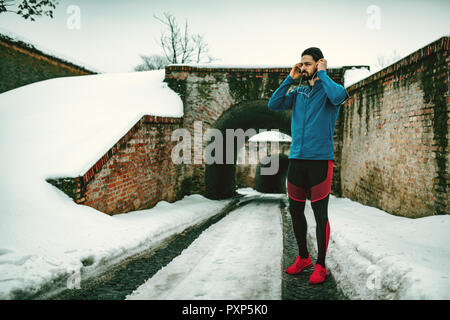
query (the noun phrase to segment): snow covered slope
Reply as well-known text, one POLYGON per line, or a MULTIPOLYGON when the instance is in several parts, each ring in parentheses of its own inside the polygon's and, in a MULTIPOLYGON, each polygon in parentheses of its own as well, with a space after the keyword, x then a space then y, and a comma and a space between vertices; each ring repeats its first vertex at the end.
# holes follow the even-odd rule
MULTIPOLYGON (((82 260, 92 255, 97 259, 110 255, 115 256, 139 245, 144 239, 128 233, 134 229, 116 218, 112 218, 89 207, 77 205, 62 192, 46 182, 46 178, 82 175, 94 163, 144 115, 179 117, 183 115, 182 99, 163 82, 164 70, 157 71, 93 75, 58 78, 35 83, 0 94, 0 297, 11 297, 10 293, 15 289, 34 290, 45 282, 80 268, 82 260)), ((150 231, 145 238, 152 236, 150 231)))

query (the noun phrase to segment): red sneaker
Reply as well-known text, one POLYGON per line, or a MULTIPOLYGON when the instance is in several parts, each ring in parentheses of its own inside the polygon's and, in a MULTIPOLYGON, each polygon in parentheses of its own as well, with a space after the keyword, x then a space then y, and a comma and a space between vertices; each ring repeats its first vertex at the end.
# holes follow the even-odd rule
POLYGON ((314 270, 310 277, 309 283, 312 284, 318 284, 324 282, 327 274, 326 268, 322 267, 320 264, 316 264, 314 268, 314 270))
POLYGON ((296 260, 293 265, 292 265, 285 270, 287 274, 297 274, 299 273, 306 268, 311 267, 313 264, 309 255, 308 256, 308 257, 304 259, 301 259, 300 256, 297 256, 296 260))

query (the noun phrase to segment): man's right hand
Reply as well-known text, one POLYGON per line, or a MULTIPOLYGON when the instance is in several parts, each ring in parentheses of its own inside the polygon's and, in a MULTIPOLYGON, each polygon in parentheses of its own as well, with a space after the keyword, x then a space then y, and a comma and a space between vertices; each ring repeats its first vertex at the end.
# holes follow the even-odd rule
POLYGON ((290 72, 290 76, 294 79, 299 79, 301 76, 301 71, 300 69, 302 65, 301 61, 300 63, 295 64, 291 71, 290 72))

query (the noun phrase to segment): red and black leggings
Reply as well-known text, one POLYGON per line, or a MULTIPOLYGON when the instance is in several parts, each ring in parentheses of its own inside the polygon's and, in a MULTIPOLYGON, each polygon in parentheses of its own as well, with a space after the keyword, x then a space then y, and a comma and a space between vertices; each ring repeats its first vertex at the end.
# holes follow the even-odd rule
POLYGON ((309 195, 316 222, 316 233, 318 248, 318 256, 317 263, 325 267, 325 257, 327 249, 330 231, 330 227, 328 219, 328 201, 331 188, 334 160, 319 160, 289 159, 287 178, 287 190, 290 205, 289 208, 292 220, 294 232, 298 244, 299 254, 302 259, 308 257, 308 252, 306 244, 307 223, 305 218, 304 211, 307 195, 307 191, 309 188, 309 195))

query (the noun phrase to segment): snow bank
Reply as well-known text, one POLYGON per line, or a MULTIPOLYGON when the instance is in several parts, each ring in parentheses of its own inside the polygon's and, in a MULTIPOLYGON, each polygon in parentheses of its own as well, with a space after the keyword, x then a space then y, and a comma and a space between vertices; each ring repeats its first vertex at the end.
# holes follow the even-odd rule
POLYGON ((368 77, 374 73, 370 72, 367 68, 357 68, 353 67, 352 69, 349 69, 345 71, 344 76, 344 87, 347 88, 353 84, 358 82, 368 77))
POLYGON ((10 230, 2 230, 0 246, 0 299, 12 299, 34 294, 44 287, 49 285, 49 291, 63 289, 70 286, 72 282, 71 277, 78 277, 83 280, 104 272, 113 265, 128 257, 148 249, 156 247, 173 235, 180 233, 188 227, 195 225, 216 214, 228 204, 230 200, 213 201, 198 195, 190 195, 181 200, 171 204, 162 200, 153 208, 110 217, 91 208, 82 206, 75 206, 72 201, 60 195, 61 201, 57 201, 54 207, 49 206, 47 211, 35 210, 36 218, 28 217, 27 221, 20 219, 22 225, 10 230), (66 202, 64 206, 59 202, 66 202))
MULTIPOLYGON (((12 298, 14 290, 32 291, 50 280, 62 277, 72 270, 80 270, 83 261, 94 261, 93 265, 98 265, 103 260, 126 255, 131 251, 152 239, 163 238, 163 234, 149 228, 154 222, 144 228, 122 221, 123 217, 110 217, 89 207, 77 205, 63 193, 45 181, 48 178, 82 175, 94 163, 145 114, 162 116, 181 117, 183 112, 181 98, 163 83, 164 70, 156 71, 116 74, 93 75, 58 78, 35 83, 0 94, 0 204, 0 297, 12 298)), ((209 209, 216 208, 217 204, 205 201, 205 209, 198 207, 197 213, 209 209)), ((188 222, 182 217, 178 224, 173 221, 175 229, 183 228, 188 222)), ((194 223, 193 217, 188 212, 185 218, 194 223)))
POLYGON ((46 176, 77 176, 83 174, 116 142, 145 114, 158 116, 183 117, 183 108, 181 98, 163 82, 164 70, 153 71, 77 76, 52 79, 31 84, 0 94, 0 150, 2 155, 8 155, 2 160, 2 171, 13 171, 17 169, 38 172, 46 176))
MULTIPOLYGON (((338 285, 350 299, 450 299, 450 228, 450 215, 435 216, 413 219, 391 215, 379 209, 358 203, 346 198, 338 198, 332 195, 329 202, 330 240, 326 260, 327 267, 332 273, 338 285)), ((308 199, 305 211, 308 223, 308 248, 317 250, 315 230, 315 222, 312 209, 308 199)))
POLYGON ((192 244, 170 263, 132 293, 126 298, 131 300, 150 299, 244 299, 248 300, 259 299, 281 299, 281 261, 283 249, 281 218, 278 204, 256 203, 251 203, 232 212, 224 218, 203 232, 192 244))

